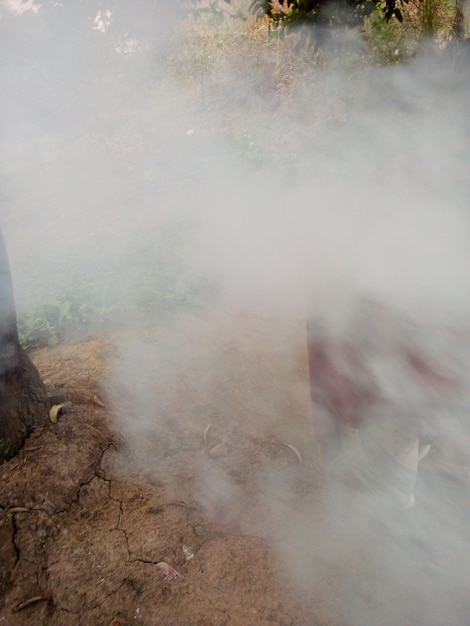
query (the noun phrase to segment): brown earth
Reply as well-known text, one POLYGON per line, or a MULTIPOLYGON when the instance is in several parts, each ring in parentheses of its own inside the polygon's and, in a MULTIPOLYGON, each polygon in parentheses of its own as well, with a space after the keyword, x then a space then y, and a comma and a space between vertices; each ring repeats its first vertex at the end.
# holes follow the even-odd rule
MULTIPOLYGON (((133 625, 322 625, 470 623, 468 607, 459 596, 452 605, 459 613, 449 622, 427 620, 420 606, 421 587, 414 591, 396 587, 387 595, 387 577, 367 548, 373 545, 382 556, 387 534, 367 524, 360 532, 344 532, 350 521, 339 516, 337 525, 332 524, 312 429, 308 394, 303 324, 246 316, 182 317, 176 324, 139 329, 38 350, 32 356, 46 383, 65 388, 72 406, 54 422, 32 434, 19 454, 0 468, 1 542, 0 563, 1 591, 0 626, 133 625), (180 574, 166 577, 160 562, 167 563, 180 574), (397 605, 407 607, 407 621, 397 616, 397 605), (189 547, 194 556, 187 560, 182 547, 189 547)), ((408 578, 425 577, 428 592, 444 589, 431 563, 413 557, 413 568, 406 569, 408 578)))
MULTIPOLYGON (((184 346, 189 328, 164 329, 161 344, 157 334, 94 339, 37 350, 32 356, 45 381, 65 388, 73 406, 53 424, 32 434, 21 453, 1 468, 2 542, 2 624, 108 624, 118 615, 124 623, 161 624, 197 624, 310 623, 311 605, 298 597, 283 575, 268 539, 277 520, 269 514, 269 503, 261 501, 254 481, 263 472, 289 470, 293 491, 278 488, 286 506, 309 493, 318 482, 314 455, 308 454, 304 441, 296 442, 306 453, 301 466, 293 450, 282 443, 283 420, 294 419, 307 425, 308 414, 287 403, 268 434, 270 394, 282 395, 282 369, 280 359, 253 342, 253 325, 260 329, 262 320, 226 334, 220 323, 211 338, 205 321, 205 336, 184 346), (151 353, 176 338, 172 353, 189 350, 185 366, 165 358, 165 366, 173 367, 172 381, 162 381, 151 365, 151 353), (146 372, 120 380, 113 368, 122 366, 120 345, 137 345, 136 359, 146 372), (182 575, 166 580, 156 563, 167 562, 182 575), (212 371, 196 365, 199 359, 214 359, 212 371), (189 545, 195 556, 187 561, 181 547, 189 545), (207 488, 203 489, 195 471, 208 476, 207 488), (158 418, 149 408, 156 401, 162 406, 158 418), (230 494, 219 495, 225 481, 230 494), (250 406, 250 394, 256 395, 256 407, 250 406), (273 376, 281 378, 270 390, 273 376), (96 394, 107 406, 97 405, 96 394), (216 345, 222 332, 224 345, 216 345), (263 375, 251 378, 257 368, 263 375), (154 425, 142 423, 153 417, 154 425)), ((291 364, 290 378, 303 378, 305 366, 303 353, 291 364)))

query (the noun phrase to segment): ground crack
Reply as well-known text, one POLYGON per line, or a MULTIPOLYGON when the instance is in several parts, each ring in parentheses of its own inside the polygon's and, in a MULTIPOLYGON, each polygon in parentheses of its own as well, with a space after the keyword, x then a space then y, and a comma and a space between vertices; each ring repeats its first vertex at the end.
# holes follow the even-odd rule
POLYGON ((119 585, 113 590, 104 595, 102 599, 98 602, 96 602, 92 607, 91 605, 90 610, 93 610, 98 608, 103 605, 106 600, 119 592, 121 588, 125 585, 127 581, 127 577, 125 577, 119 585))
POLYGON ((109 481, 109 496, 112 501, 118 502, 119 506, 119 515, 117 523, 115 529, 123 533, 125 541, 126 548, 128 555, 128 559, 130 559, 129 537, 125 528, 121 526, 122 518, 123 520, 124 511, 123 504, 121 499, 114 498, 111 494, 111 481, 109 481))
MULTIPOLYGON (((102 470, 101 465, 102 459, 105 453, 109 448, 113 446, 113 442, 111 442, 101 450, 93 472, 88 479, 79 481, 78 488, 75 497, 69 502, 65 508, 54 511, 51 515, 58 515, 64 513, 69 512, 73 505, 78 503, 80 499, 81 495, 82 488, 88 485, 96 478, 102 479, 106 482, 110 482, 102 475, 102 470)), ((41 508, 36 510, 42 510, 41 508)))
POLYGON ((162 559, 156 560, 146 559, 138 557, 135 558, 131 560, 132 563, 139 562, 146 564, 158 564, 161 560, 162 559))
POLYGON ((105 452, 115 445, 111 441, 106 448, 101 451, 100 459, 95 471, 95 476, 99 479, 104 481, 108 486, 108 498, 119 504, 119 514, 115 529, 123 534, 128 555, 128 559, 130 560, 129 538, 126 530, 121 524, 124 514, 124 509, 122 500, 113 496, 111 492, 112 490, 112 479, 106 478, 106 475, 101 465, 102 460, 105 452))
POLYGON ((97 477, 95 473, 87 480, 80 481, 78 487, 75 497, 69 502, 65 508, 56 510, 52 513, 47 513, 49 512, 45 510, 39 508, 35 510, 39 510, 49 514, 50 515, 58 515, 69 512, 73 506, 79 502, 81 496, 81 492, 83 487, 88 485, 97 477))

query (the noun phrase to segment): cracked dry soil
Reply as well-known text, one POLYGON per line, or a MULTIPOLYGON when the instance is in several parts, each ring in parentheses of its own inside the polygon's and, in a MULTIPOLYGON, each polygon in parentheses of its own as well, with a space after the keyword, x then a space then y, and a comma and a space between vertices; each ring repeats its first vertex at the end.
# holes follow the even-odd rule
POLYGON ((150 342, 148 335, 95 338, 36 351, 32 357, 46 382, 65 387, 73 406, 58 421, 34 432, 18 455, 0 468, 0 579, 1 591, 0 626, 108 625, 113 624, 173 625, 334 624, 338 613, 333 597, 319 581, 316 594, 295 585, 285 571, 286 552, 302 549, 290 535, 289 513, 309 500, 313 516, 319 481, 315 448, 311 438, 302 325, 289 331, 295 358, 285 359, 280 355, 275 324, 268 330, 264 321, 242 320, 234 327, 212 320, 169 332, 157 330, 150 342), (191 343, 185 366, 151 363, 159 345, 187 348, 191 343), (121 365, 128 345, 140 346, 140 376, 126 376, 121 365), (165 561, 181 574, 181 578, 166 580, 155 564, 165 561), (302 464, 285 444, 286 440, 303 452, 302 464), (273 540, 280 537, 285 539, 283 560, 273 540), (182 546, 189 546, 195 556, 186 561, 182 546), (95 393, 106 402, 104 408, 92 401, 95 393), (172 371, 169 377, 162 376, 161 367, 172 371))

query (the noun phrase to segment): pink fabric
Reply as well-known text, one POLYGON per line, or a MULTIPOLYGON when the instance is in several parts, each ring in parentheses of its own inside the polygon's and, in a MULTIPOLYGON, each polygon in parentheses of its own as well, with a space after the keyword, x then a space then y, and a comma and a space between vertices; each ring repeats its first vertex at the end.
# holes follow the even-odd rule
POLYGON ((383 402, 381 394, 365 364, 364 350, 390 350, 393 354, 392 358, 398 358, 411 376, 425 387, 444 394, 450 390, 455 390, 458 386, 453 380, 442 372, 439 365, 413 347, 403 344, 398 338, 392 339, 390 333, 383 337, 374 337, 373 345, 366 348, 359 341, 355 343, 349 339, 340 340, 329 337, 310 320, 307 326, 307 342, 309 366, 310 389, 316 434, 324 456, 327 459, 335 456, 339 449, 339 427, 345 423, 356 429, 364 424, 364 416, 371 414, 370 408, 383 402))

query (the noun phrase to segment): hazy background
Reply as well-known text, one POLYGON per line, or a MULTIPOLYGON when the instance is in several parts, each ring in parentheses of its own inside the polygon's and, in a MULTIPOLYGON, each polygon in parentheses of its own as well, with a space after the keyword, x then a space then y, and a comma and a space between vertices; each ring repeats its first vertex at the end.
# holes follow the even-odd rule
MULTIPOLYGON (((252 51, 239 41, 243 23, 206 21, 203 34, 178 3, 123 2, 112 5, 93 1, 29 6, 30 10, 17 15, 14 3, 4 2, 1 9, 0 169, 2 182, 1 225, 9 251, 19 315, 44 304, 58 308, 67 301, 70 321, 104 323, 104 328, 154 325, 197 311, 199 333, 205 322, 227 325, 240 314, 301 325, 312 310, 336 331, 348 332, 358 295, 391 306, 419 329, 419 340, 461 382, 461 395, 449 402, 444 429, 459 458, 467 452, 467 323, 470 304, 469 155, 469 66, 464 57, 439 50, 419 52, 407 65, 383 67, 361 65, 362 44, 349 34, 339 58, 333 45, 322 64, 309 66, 304 56, 301 73, 283 65, 283 54, 269 46, 252 51), (223 33, 214 49, 206 32, 220 27, 223 33), (463 340, 448 337, 447 329, 455 330, 463 340), (235 41, 234 54, 220 53, 235 41)), ((440 624, 464 596, 468 581, 464 561, 469 545, 461 505, 448 487, 423 485, 423 493, 438 492, 444 507, 426 506, 415 523, 425 525, 443 555, 445 574, 455 594, 441 600, 442 616, 432 598, 442 583, 427 572, 420 586, 421 563, 408 555, 406 540, 401 555, 380 545, 371 560, 382 565, 375 592, 383 594, 385 610, 392 610, 406 570, 414 584, 402 606, 411 623, 440 624), (425 606, 413 615, 416 596, 425 606)), ((351 545, 326 542, 330 525, 350 516, 350 495, 339 489, 327 498, 332 513, 319 527, 310 508, 288 513, 299 543, 310 547, 314 532, 323 533, 322 551, 289 552, 281 532, 277 540, 288 571, 301 585, 314 584, 351 545)), ((212 352, 203 359, 195 337, 185 345, 167 343, 158 351, 130 342, 121 346, 122 360, 114 367, 117 381, 138 379, 143 362, 166 378, 188 359, 194 359, 201 387, 215 385, 203 372, 218 369, 212 352)), ((356 600, 351 596, 351 624, 377 623, 356 600)), ((209 488, 224 502, 237 496, 233 485, 222 482, 209 488)), ((369 531, 362 508, 351 541, 364 542, 369 531)), ((276 347, 280 360, 293 358, 282 331, 276 347)), ((291 392, 304 408, 308 392, 306 380, 291 392)), ((158 419, 147 398, 141 413, 146 419, 158 419)), ((288 512, 272 500, 272 515, 283 517, 288 512)), ((132 425, 140 437, 147 433, 148 423, 132 425)), ((260 477, 259 490, 269 492, 269 477, 260 477)), ((198 488, 203 501, 205 476, 198 488)))
MULTIPOLYGON (((197 37, 183 49, 182 37, 191 35, 191 23, 184 28, 172 4, 142 2, 130 8, 123 2, 107 19, 102 5, 90 2, 31 10, 15 18, 3 9, 2 119, 3 224, 14 268, 19 307, 90 272, 113 289, 117 274, 132 272, 137 236, 167 234, 155 247, 167 246, 169 230, 179 246, 172 278, 176 283, 202 276, 243 306, 289 307, 300 315, 306 291, 330 290, 333 283, 343 283, 339 291, 361 291, 388 300, 398 307, 418 307, 420 315, 450 314, 468 306, 467 271, 468 127, 466 65, 434 53, 406 65, 364 69, 357 61, 356 47, 331 69, 327 63, 309 73, 293 87, 284 102, 257 81, 267 75, 274 51, 267 49, 254 68, 249 59, 213 61, 211 51, 202 50, 200 66, 184 68, 187 54, 197 55, 197 37), (23 229, 22 254, 17 255, 10 231, 23 229), (19 263, 28 263, 28 271, 19 271, 19 263)), ((127 282, 136 283, 140 278, 130 275, 127 282)))

